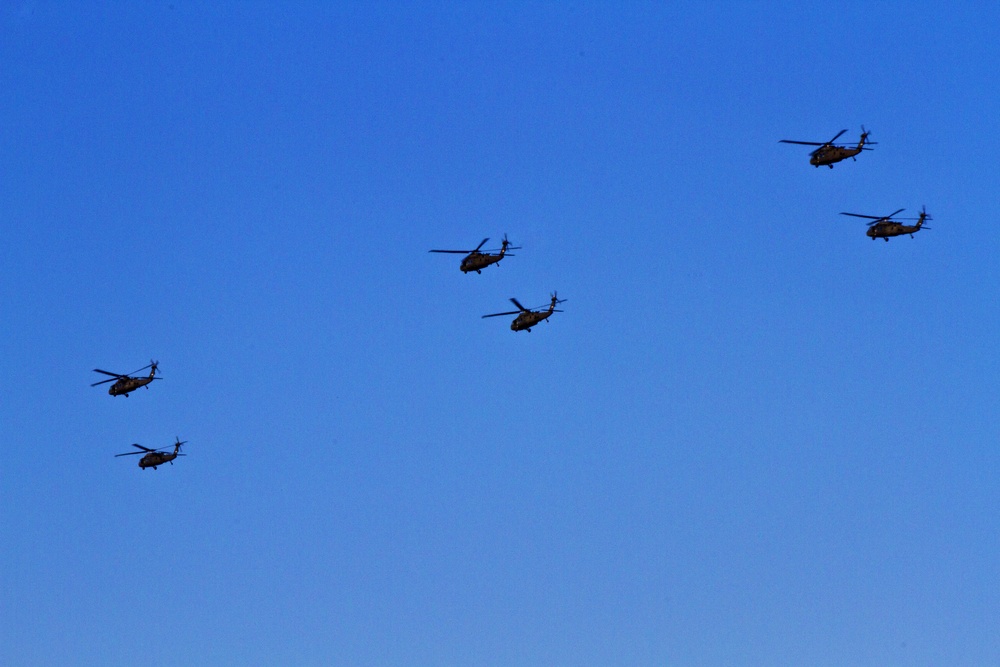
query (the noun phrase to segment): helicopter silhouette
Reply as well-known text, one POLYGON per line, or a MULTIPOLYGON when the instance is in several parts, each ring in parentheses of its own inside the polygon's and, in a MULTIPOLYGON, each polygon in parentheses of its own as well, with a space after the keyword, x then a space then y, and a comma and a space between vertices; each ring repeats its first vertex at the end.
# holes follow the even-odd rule
POLYGON ((524 307, 514 298, 509 299, 520 310, 485 315, 481 317, 486 318, 509 315, 518 315, 512 322, 510 328, 514 331, 526 330, 530 333, 532 327, 551 316, 555 312, 564 312, 561 310, 555 309, 555 305, 565 302, 565 299, 561 300, 557 299, 557 293, 551 293, 551 300, 547 309, 543 310, 544 306, 533 309, 528 309, 524 307))
POLYGON ((179 456, 186 456, 180 452, 180 447, 188 441, 180 441, 178 437, 175 443, 173 453, 163 449, 152 449, 144 447, 134 442, 131 446, 143 451, 122 453, 114 456, 116 457, 145 454, 138 462, 139 467, 143 469, 151 467, 155 470, 158 466, 168 462, 172 465, 173 460, 179 456))
POLYGON ((473 271, 480 273, 482 269, 492 264, 498 264, 507 254, 507 249, 521 249, 521 247, 515 247, 511 246, 505 233, 499 253, 500 254, 493 254, 489 252, 480 252, 481 247, 490 239, 487 236, 474 250, 441 250, 435 249, 428 252, 438 253, 466 254, 460 265, 460 269, 464 274, 473 271))
POLYGON ((866 235, 873 239, 883 238, 887 243, 890 237, 908 234, 913 238, 913 234, 923 229, 931 229, 923 226, 925 221, 932 219, 923 206, 918 218, 902 218, 908 220, 917 220, 916 225, 906 225, 891 219, 896 215, 906 209, 900 209, 887 216, 874 216, 852 213, 842 212, 841 215, 871 219, 866 235))
POLYGON ((158 370, 158 362, 152 360, 150 364, 129 374, 118 374, 99 369, 92 369, 96 372, 111 376, 112 378, 93 383, 91 386, 97 386, 109 382, 114 382, 107 392, 112 396, 125 395, 127 398, 129 393, 139 388, 150 384, 153 380, 162 379, 154 377, 158 370), (151 373, 146 377, 134 377, 133 375, 146 369, 149 368, 151 373))
POLYGON ((855 156, 863 151, 874 150, 866 146, 877 145, 873 142, 866 142, 869 134, 862 125, 862 132, 859 142, 856 147, 840 146, 833 143, 848 130, 842 130, 829 141, 824 143, 787 140, 780 140, 779 143, 785 143, 815 146, 819 147, 810 153, 810 163, 816 167, 825 165, 832 169, 834 163, 850 158, 857 160, 855 156))

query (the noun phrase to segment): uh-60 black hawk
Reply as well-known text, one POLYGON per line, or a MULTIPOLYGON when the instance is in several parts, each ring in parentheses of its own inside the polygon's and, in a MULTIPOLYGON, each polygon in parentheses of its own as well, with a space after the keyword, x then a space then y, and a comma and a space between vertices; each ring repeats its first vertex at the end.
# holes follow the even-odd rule
POLYGON ((862 125, 862 133, 856 146, 837 145, 833 143, 848 130, 842 130, 829 141, 824 143, 787 140, 780 140, 779 143, 788 143, 815 146, 819 147, 810 153, 810 163, 816 167, 825 165, 832 169, 834 163, 850 158, 854 158, 863 151, 874 150, 867 147, 876 143, 867 141, 869 134, 862 125))
POLYGON ((460 269, 464 274, 473 271, 480 273, 482 269, 492 264, 497 264, 506 256, 509 249, 520 249, 520 247, 515 247, 511 246, 505 234, 498 254, 494 254, 490 251, 480 251, 482 247, 490 238, 485 238, 474 250, 441 250, 435 249, 428 252, 437 253, 466 254, 460 265, 460 269))
POLYGON ((168 462, 172 464, 173 460, 179 456, 186 456, 180 452, 180 447, 188 441, 180 441, 178 437, 172 452, 165 449, 152 449, 144 447, 134 442, 132 446, 140 450, 135 452, 130 452, 114 455, 116 457, 145 454, 138 462, 139 467, 143 469, 151 467, 155 470, 158 466, 168 462))
POLYGON ((908 234, 913 238, 913 234, 923 229, 931 229, 923 226, 925 221, 932 219, 923 206, 918 218, 903 218, 899 220, 917 220, 916 225, 906 225, 891 218, 906 209, 900 209, 893 213, 886 216, 874 216, 861 214, 842 212, 842 215, 864 218, 872 220, 868 225, 866 235, 874 240, 882 237, 887 243, 890 237, 908 234))
POLYGON ((526 330, 530 333, 532 327, 551 316, 555 312, 564 312, 554 308, 556 304, 563 303, 565 299, 561 300, 557 299, 557 294, 553 293, 547 309, 544 306, 533 309, 528 309, 522 306, 514 297, 509 300, 520 310, 492 314, 481 316, 486 318, 516 314, 517 316, 512 322, 510 328, 514 331, 526 330))
POLYGON ((158 362, 152 361, 150 364, 129 374, 118 374, 99 369, 92 369, 96 372, 111 376, 111 378, 94 383, 90 386, 97 386, 109 382, 114 382, 109 389, 108 393, 113 396, 122 395, 128 396, 129 393, 149 384, 154 380, 163 379, 154 377, 158 370, 158 362), (134 373, 138 373, 148 368, 150 371, 149 375, 145 377, 134 377, 134 373))

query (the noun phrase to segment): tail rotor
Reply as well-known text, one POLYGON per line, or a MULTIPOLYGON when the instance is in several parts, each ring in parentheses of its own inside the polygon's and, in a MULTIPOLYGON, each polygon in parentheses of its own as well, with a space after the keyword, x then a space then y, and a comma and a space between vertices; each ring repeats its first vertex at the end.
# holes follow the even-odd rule
POLYGON ((519 246, 512 246, 510 242, 506 233, 505 232, 503 237, 502 242, 501 252, 504 253, 509 250, 517 250, 522 248, 519 246))
POLYGON ((878 142, 868 141, 869 135, 870 137, 870 132, 866 130, 862 124, 861 128, 862 132, 860 140, 860 145, 863 150, 865 146, 873 145, 877 145, 878 142))
POLYGON ((920 215, 920 219, 918 221, 918 227, 923 230, 930 229, 929 227, 923 226, 925 221, 933 219, 931 215, 926 212, 926 208, 923 204, 920 215))
POLYGON ((549 308, 551 312, 562 312, 564 311, 555 308, 556 305, 562 303, 566 301, 565 299, 559 299, 557 293, 555 291, 550 294, 551 299, 549 308))

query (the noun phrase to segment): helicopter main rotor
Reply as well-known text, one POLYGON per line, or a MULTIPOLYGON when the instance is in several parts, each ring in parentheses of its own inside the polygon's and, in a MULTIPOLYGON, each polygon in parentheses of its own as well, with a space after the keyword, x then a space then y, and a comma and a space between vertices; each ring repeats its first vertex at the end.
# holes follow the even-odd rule
MULTIPOLYGON (((142 451, 128 452, 115 455, 117 457, 132 455, 139 455, 155 453, 166 454, 173 454, 174 452, 169 450, 169 447, 165 448, 154 449, 148 448, 137 443, 133 443, 130 445, 142 451)), ((176 456, 185 456, 187 455, 179 452, 180 447, 189 441, 181 441, 177 437, 174 446, 177 451, 176 456)))
MULTIPOLYGON (((510 311, 485 315, 481 318, 487 318, 500 316, 515 315, 522 313, 533 313, 545 311, 551 306, 565 302, 566 300, 557 298, 557 294, 555 291, 551 296, 550 302, 533 308, 526 308, 515 298, 508 299, 520 309, 517 311, 510 311)), ((553 308, 552 312, 565 312, 560 309, 553 308)))
MULTIPOLYGON (((848 129, 843 129, 830 140, 826 142, 814 142, 791 140, 779 140, 779 143, 785 143, 812 146, 819 147, 810 152, 810 156, 814 156, 825 148, 834 146, 837 139, 845 133, 848 129)), ((867 142, 867 138, 870 133, 862 126, 862 139, 866 145, 876 145, 876 142, 867 142)), ((860 150, 873 150, 863 146, 860 150)))
POLYGON ((484 238, 476 248, 472 250, 449 250, 433 249, 428 252, 434 253, 441 253, 464 254, 470 254, 478 252, 487 241, 489 241, 489 237, 484 238))
MULTIPOLYGON (((477 247, 471 250, 432 249, 428 252, 435 253, 464 254, 472 254, 479 253, 483 247, 491 238, 488 237, 483 239, 477 247)), ((484 253, 489 253, 521 249, 521 246, 512 246, 509 241, 505 232, 502 242, 502 247, 495 250, 491 250, 481 251, 484 253)), ((514 256, 509 254, 506 256, 514 256)))
POLYGON ((868 227, 884 221, 888 221, 899 213, 904 211, 906 209, 900 209, 886 216, 876 216, 844 212, 840 212, 843 215, 873 220, 872 221, 874 222, 868 223, 868 227))
MULTIPOLYGON (((151 361, 151 363, 141 368, 126 374, 119 374, 96 368, 92 372, 97 372, 105 375, 112 376, 108 379, 91 384, 92 387, 117 380, 133 377, 137 374, 147 369, 152 369, 152 373, 155 375, 158 371, 158 361, 151 361)), ((163 379, 161 378, 155 377, 151 379, 163 379)))

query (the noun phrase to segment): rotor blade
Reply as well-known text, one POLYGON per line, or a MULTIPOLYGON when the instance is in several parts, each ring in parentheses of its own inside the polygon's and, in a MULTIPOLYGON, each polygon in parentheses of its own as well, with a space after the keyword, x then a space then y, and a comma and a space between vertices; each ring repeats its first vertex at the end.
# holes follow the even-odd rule
POLYGON ((138 448, 147 452, 152 452, 157 450, 150 449, 138 444, 139 443, 133 443, 131 446, 138 448))
POLYGON ((778 142, 780 144, 800 144, 803 146, 826 146, 826 144, 822 144, 817 141, 793 141, 790 139, 779 139, 778 142))
POLYGON ((875 216, 859 214, 844 212, 839 213, 842 215, 852 216, 855 217, 866 218, 874 220, 880 220, 884 218, 880 216, 875 216))
POLYGON ((153 365, 149 364, 128 374, 129 375, 133 375, 149 368, 153 365))
POLYGON ((94 372, 96 372, 115 377, 116 378, 124 377, 126 376, 120 374, 114 373, 99 369, 93 369, 94 372))
POLYGON ((464 254, 468 254, 474 251, 464 250, 439 250, 435 249, 433 250, 429 250, 429 252, 434 253, 443 253, 464 254))
POLYGON ((526 311, 529 310, 522 306, 515 298, 510 298, 510 301, 522 311, 526 311))
POLYGON ((779 140, 779 143, 785 143, 816 146, 822 146, 826 144, 818 142, 808 142, 788 140, 779 140))
MULTIPOLYGON (((487 249, 480 251, 483 253, 489 253, 498 254, 504 249, 501 247, 494 248, 487 249)), ((510 255, 509 251, 512 250, 521 249, 521 247, 507 246, 507 254, 510 255)))
POLYGON ((111 378, 91 384, 90 386, 94 387, 105 383, 112 382, 118 379, 119 378, 111 378))
POLYGON ((840 136, 847 132, 847 129, 843 129, 845 130, 842 130, 830 140, 827 144, 831 144, 837 140, 840 136))
POLYGON ((114 457, 118 457, 130 455, 140 455, 146 453, 144 452, 127 452, 129 453, 124 453, 116 455, 114 457))
MULTIPOLYGON (((172 454, 174 452, 168 448, 149 449, 143 448, 148 453, 168 454, 172 454)), ((135 452, 135 454, 140 454, 144 452, 135 452)))
POLYGON ((482 318, 488 318, 492 317, 501 316, 515 315, 520 314, 521 311, 512 311, 508 312, 496 313, 482 316, 482 318))
POLYGON ((895 215, 905 210, 906 209, 900 209, 892 213, 887 216, 885 216, 885 220, 886 219, 892 218, 895 215))
POLYGON ((473 252, 479 251, 479 250, 489 239, 489 237, 487 237, 482 240, 482 241, 476 248, 473 252))

